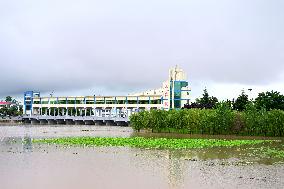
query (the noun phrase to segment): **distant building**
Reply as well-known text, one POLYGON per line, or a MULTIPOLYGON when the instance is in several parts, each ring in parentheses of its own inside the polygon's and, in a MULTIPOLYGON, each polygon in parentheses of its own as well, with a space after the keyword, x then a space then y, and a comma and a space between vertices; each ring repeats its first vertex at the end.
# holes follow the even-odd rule
POLYGON ((166 110, 173 109, 180 109, 187 103, 189 103, 190 97, 190 90, 184 71, 176 66, 176 67, 169 70, 169 77, 167 81, 163 82, 162 87, 152 90, 145 91, 140 93, 135 93, 124 96, 84 96, 52 97, 54 96, 46 97, 41 97, 40 92, 28 91, 24 93, 24 109, 23 107, 24 114, 33 115, 75 115, 80 116, 89 115, 101 116, 112 115, 130 114, 135 111, 155 109, 162 109, 166 110))
POLYGON ((12 102, 0 101, 0 109, 5 107, 9 108, 13 103, 12 102))

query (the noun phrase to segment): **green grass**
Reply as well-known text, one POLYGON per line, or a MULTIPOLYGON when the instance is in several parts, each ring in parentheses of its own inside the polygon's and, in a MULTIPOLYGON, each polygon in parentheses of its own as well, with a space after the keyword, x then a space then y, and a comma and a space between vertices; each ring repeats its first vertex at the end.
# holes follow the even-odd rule
POLYGON ((167 149, 192 149, 199 148, 220 147, 229 147, 247 145, 254 145, 262 143, 274 142, 277 140, 231 140, 209 139, 177 139, 155 138, 145 138, 141 137, 125 138, 110 138, 88 137, 80 137, 76 138, 64 138, 42 139, 33 139, 33 143, 38 143, 55 144, 77 146, 116 146, 129 147, 144 148, 167 149))

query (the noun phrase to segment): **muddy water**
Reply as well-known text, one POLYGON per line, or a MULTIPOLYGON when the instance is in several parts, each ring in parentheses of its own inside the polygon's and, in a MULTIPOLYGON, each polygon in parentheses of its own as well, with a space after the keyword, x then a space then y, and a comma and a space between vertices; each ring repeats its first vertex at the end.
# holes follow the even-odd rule
MULTIPOLYGON (((130 128, 116 127, 73 126, 67 127, 45 127, 5 126, 0 128, 0 189, 24 189, 28 188, 47 189, 55 188, 68 189, 82 188, 86 189, 93 188, 136 188, 165 189, 169 188, 174 189, 203 188, 284 188, 284 165, 281 159, 273 158, 266 158, 256 154, 250 146, 235 148, 216 148, 197 150, 161 150, 118 147, 66 147, 54 145, 32 144, 31 138, 40 138, 74 136, 92 136, 129 137, 139 135, 155 137, 195 137, 199 138, 201 136, 171 135, 165 135, 141 133, 134 133, 130 128)), ((272 145, 283 145, 283 142, 279 142, 272 145)))

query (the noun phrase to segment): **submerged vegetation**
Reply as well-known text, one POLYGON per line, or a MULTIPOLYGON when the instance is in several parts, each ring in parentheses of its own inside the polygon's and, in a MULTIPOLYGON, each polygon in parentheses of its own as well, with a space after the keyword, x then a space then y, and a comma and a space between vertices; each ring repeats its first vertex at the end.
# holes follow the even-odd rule
POLYGON ((229 147, 247 145, 254 145, 264 143, 268 143, 275 142, 275 140, 231 140, 209 139, 178 139, 156 138, 145 138, 141 137, 123 138, 111 138, 89 137, 80 137, 76 138, 63 138, 41 139, 34 139, 33 142, 36 143, 57 144, 66 145, 101 146, 119 146, 130 147, 147 148, 170 149, 192 149, 199 148, 220 147, 229 147))
POLYGON ((201 134, 224 135, 238 135, 261 136, 271 136, 280 137, 284 136, 284 111, 280 110, 272 110, 268 111, 263 108, 259 110, 252 104, 247 104, 245 111, 237 111, 232 109, 228 103, 225 102, 217 104, 215 109, 192 109, 170 110, 169 111, 159 110, 144 111, 135 114, 130 117, 130 123, 133 129, 139 131, 142 129, 147 129, 153 132, 180 132, 192 134, 201 134))
POLYGON ((264 148, 261 150, 263 154, 270 157, 283 158, 284 158, 284 150, 280 150, 275 148, 264 148))

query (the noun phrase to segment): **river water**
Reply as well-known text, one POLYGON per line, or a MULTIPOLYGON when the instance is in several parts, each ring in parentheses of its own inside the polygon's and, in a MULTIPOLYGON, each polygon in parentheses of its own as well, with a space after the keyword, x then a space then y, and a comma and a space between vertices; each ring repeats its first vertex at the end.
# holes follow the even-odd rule
MULTIPOLYGON (((0 126, 0 189, 7 189, 71 189, 75 188, 126 189, 130 188, 141 189, 179 189, 204 188, 284 188, 284 165, 281 159, 264 157, 256 154, 251 147, 217 148, 186 150, 145 149, 121 147, 66 147, 58 145, 36 144, 31 143, 32 138, 66 137, 85 136, 128 137, 134 136, 184 138, 192 137, 196 138, 213 136, 183 135, 138 133, 134 133, 131 128, 126 127, 72 126, 0 126)), ((282 141, 272 145, 284 145, 282 141)), ((216 136, 223 137, 228 138, 228 136, 216 136)))

